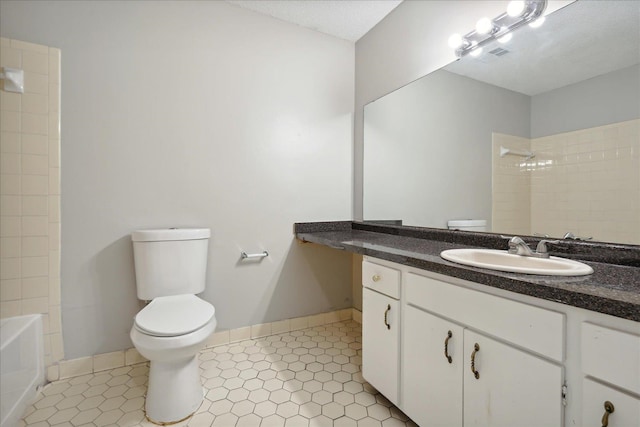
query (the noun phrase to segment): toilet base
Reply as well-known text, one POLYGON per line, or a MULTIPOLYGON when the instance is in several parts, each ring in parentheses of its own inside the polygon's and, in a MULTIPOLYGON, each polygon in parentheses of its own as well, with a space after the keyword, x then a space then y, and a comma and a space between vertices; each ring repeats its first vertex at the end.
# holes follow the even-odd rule
POLYGON ((204 396, 203 388, 201 382, 197 356, 170 362, 150 361, 149 380, 145 406, 146 416, 150 421, 160 425, 166 425, 175 423, 185 420, 195 413, 202 403, 204 396))

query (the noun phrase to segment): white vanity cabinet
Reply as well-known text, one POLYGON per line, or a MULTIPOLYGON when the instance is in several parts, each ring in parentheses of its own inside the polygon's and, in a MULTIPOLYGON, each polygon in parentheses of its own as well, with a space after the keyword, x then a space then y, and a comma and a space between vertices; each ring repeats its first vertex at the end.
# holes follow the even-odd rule
POLYGON ((364 378, 422 427, 540 427, 585 426, 640 427, 640 323, 475 283, 365 256, 363 263, 363 333, 362 370, 364 378))
POLYGON ((363 287, 362 346, 368 350, 362 354, 362 371, 363 377, 392 402, 399 406, 400 322, 400 305, 399 301, 400 283, 400 271, 380 264, 364 261, 363 266, 363 287))
POLYGON ((563 411, 561 395, 563 376, 562 366, 555 359, 563 359, 563 315, 558 313, 468 289, 413 273, 406 273, 404 283, 406 294, 403 329, 402 364, 402 408, 417 424, 425 426, 526 426, 537 427, 562 425, 563 411))
POLYGON ((583 379, 582 392, 582 420, 585 425, 606 425, 613 427, 640 426, 640 367, 640 336, 616 330, 589 322, 583 322, 581 326, 581 348, 583 379))
POLYGON ((562 382, 562 367, 509 345, 472 331, 464 330, 465 364, 463 385, 464 389, 464 426, 521 427, 561 426, 563 422, 563 409, 561 396, 562 382))
POLYGON ((463 406, 463 366, 467 360, 464 354, 463 343, 463 328, 459 325, 411 306, 405 306, 404 318, 404 340, 402 350, 402 409, 420 426, 462 426, 463 406))

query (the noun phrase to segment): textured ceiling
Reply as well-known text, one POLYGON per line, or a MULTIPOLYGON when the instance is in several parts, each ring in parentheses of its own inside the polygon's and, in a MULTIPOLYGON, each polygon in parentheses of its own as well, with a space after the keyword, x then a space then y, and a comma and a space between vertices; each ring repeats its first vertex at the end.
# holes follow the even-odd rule
POLYGON ((634 0, 581 0, 551 14, 540 28, 534 30, 526 27, 516 30, 511 41, 505 44, 494 43, 485 47, 482 54, 477 59, 468 55, 456 62, 449 64, 445 69, 452 72, 528 95, 535 95, 640 63, 640 1, 634 0), (508 50, 507 54, 496 56, 488 52, 498 47, 508 50))
POLYGON ((402 0, 226 0, 228 3, 259 12, 276 18, 343 39, 354 42, 358 40, 386 16, 390 12, 402 2, 402 0))

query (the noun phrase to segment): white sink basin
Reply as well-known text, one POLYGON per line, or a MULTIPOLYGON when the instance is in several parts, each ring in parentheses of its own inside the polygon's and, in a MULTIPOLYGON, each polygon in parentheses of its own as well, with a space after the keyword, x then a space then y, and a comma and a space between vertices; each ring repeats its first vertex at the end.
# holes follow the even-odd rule
POLYGON ((486 249, 454 249, 441 252, 441 257, 449 261, 471 266, 501 271, 529 274, 542 275, 565 276, 576 276, 592 274, 593 270, 590 266, 576 261, 557 257, 541 258, 522 256, 514 254, 510 254, 506 251, 486 249))

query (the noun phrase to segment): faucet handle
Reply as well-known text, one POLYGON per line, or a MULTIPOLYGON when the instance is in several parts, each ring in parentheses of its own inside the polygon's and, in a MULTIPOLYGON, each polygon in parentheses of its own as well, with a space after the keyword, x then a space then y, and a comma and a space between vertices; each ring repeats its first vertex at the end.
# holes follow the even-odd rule
POLYGON ((548 252, 547 244, 558 244, 560 240, 547 240, 546 239, 539 241, 536 248, 536 252, 540 254, 547 254, 548 252))

